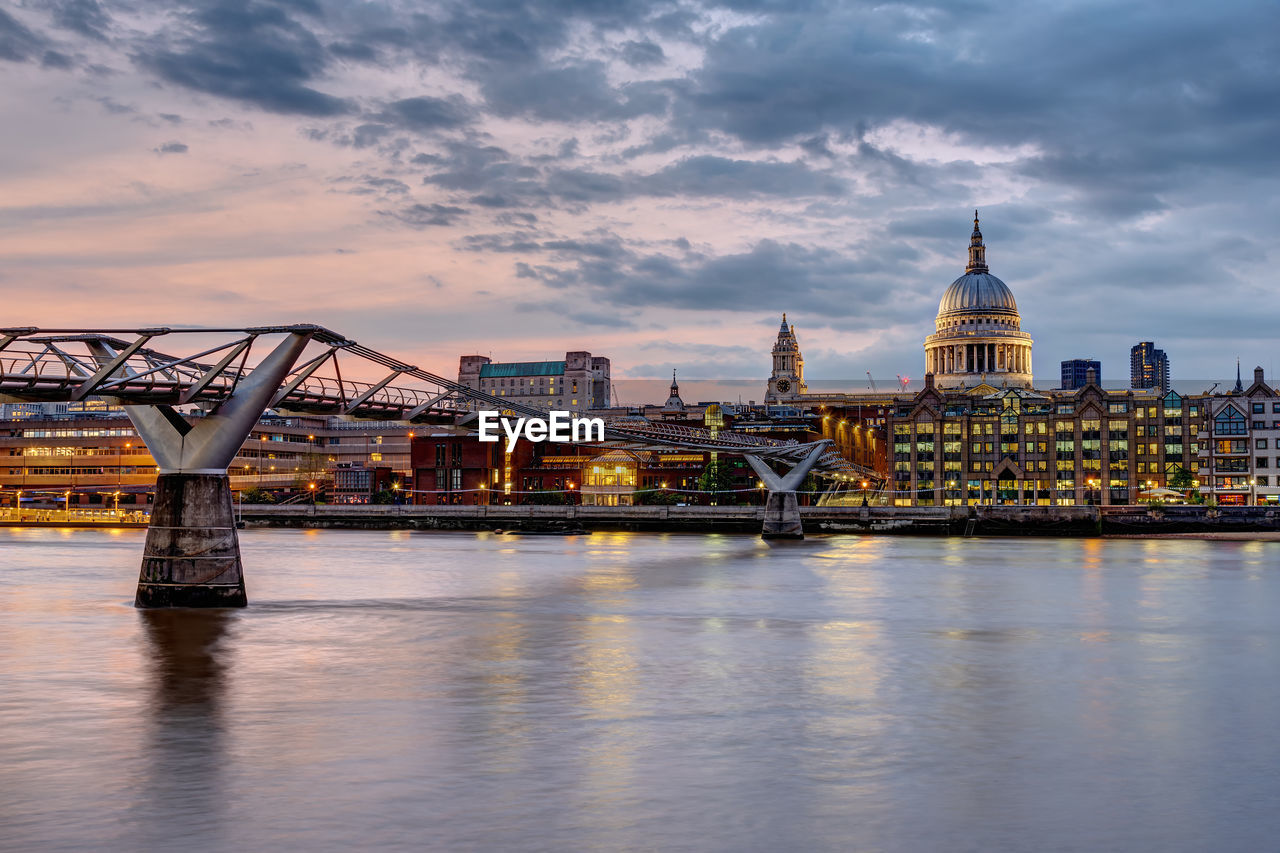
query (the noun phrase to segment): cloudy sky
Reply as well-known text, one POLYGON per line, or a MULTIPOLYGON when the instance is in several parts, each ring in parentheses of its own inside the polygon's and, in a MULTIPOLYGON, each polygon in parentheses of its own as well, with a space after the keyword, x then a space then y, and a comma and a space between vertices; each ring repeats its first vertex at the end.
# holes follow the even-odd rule
POLYGON ((1130 344, 1152 338, 1170 354, 1175 377, 1234 375, 1235 359, 1279 369, 1280 19, 1272 3, 841 3, 741 0, 726 3, 577 0, 118 2, 92 0, 0 0, 0 277, 6 326, 321 323, 421 366, 452 374, 462 351, 508 360, 558 356, 571 347, 611 356, 616 376, 765 377, 781 311, 796 325, 813 379, 919 374, 939 295, 964 266, 972 209, 981 208, 991 270, 1011 286, 1035 345, 1036 375, 1055 378, 1060 358, 1101 357, 1107 380, 1125 378, 1130 344))

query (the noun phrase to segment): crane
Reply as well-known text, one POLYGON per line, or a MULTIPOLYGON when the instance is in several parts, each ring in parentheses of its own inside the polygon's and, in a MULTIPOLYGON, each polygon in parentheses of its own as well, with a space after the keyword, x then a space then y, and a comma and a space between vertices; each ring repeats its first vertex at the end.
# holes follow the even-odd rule
POLYGON ((877 390, 875 384, 874 380, 870 371, 866 372, 870 386, 870 388, 873 392, 877 390))

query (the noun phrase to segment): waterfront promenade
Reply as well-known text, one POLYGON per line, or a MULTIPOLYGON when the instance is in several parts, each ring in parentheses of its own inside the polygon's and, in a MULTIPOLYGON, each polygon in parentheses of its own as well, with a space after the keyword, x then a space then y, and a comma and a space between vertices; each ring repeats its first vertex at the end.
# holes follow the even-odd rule
MULTIPOLYGON (((811 533, 887 533, 953 535, 1028 535, 1079 536, 1197 532, 1280 532, 1280 511, 1269 507, 1135 506, 869 507, 801 507, 804 529, 811 533)), ((759 532, 764 508, 760 506, 644 506, 622 507, 580 506, 490 506, 246 505, 240 509, 246 526, 362 529, 541 530, 569 527, 606 530, 689 532, 759 532)))

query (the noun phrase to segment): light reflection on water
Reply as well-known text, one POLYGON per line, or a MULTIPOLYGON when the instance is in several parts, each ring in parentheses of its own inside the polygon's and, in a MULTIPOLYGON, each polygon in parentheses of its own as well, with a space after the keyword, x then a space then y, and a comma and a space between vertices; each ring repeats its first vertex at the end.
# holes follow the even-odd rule
POLYGON ((0 849, 214 850, 253 849, 1145 850, 1274 850, 1280 743, 1271 735, 1280 701, 1280 544, 1243 542, 957 539, 833 537, 773 545, 748 536, 598 534, 581 538, 390 532, 247 531, 242 538, 253 605, 244 611, 134 611, 130 606, 143 534, 133 531, 0 530, 0 849))

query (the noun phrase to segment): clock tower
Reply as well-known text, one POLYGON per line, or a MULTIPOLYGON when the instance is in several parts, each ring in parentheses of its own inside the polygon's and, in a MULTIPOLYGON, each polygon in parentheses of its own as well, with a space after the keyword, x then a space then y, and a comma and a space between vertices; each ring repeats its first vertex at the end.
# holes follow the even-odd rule
POLYGON ((789 401, 807 393, 803 375, 804 362, 798 344, 793 326, 788 326, 785 313, 772 352, 772 371, 765 397, 765 403, 773 403, 789 401))

